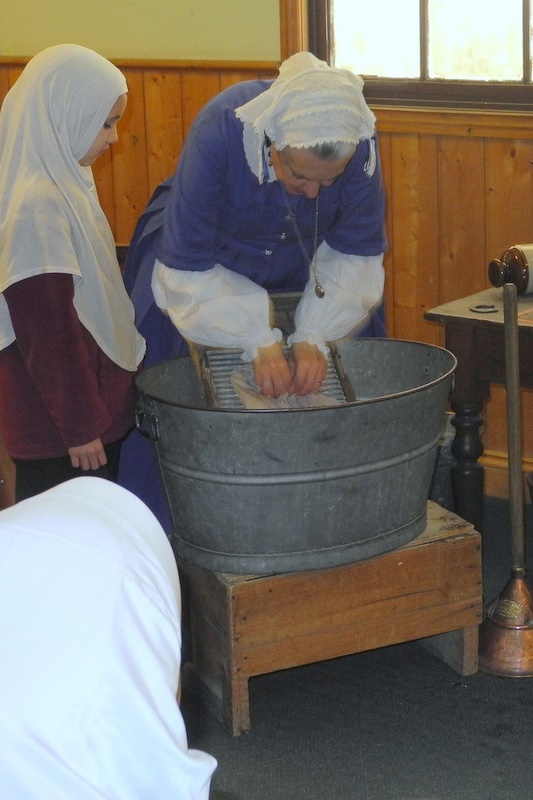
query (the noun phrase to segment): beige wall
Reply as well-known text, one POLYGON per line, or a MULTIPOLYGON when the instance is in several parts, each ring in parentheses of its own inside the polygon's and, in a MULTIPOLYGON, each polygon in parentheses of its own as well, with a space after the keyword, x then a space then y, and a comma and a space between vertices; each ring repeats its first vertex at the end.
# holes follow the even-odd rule
POLYGON ((280 27, 279 0, 134 0, 27 0, 20 2, 1 0, 0 5, 0 56, 33 55, 48 46, 66 42, 78 43, 96 50, 108 58, 278 61, 280 57, 280 27))

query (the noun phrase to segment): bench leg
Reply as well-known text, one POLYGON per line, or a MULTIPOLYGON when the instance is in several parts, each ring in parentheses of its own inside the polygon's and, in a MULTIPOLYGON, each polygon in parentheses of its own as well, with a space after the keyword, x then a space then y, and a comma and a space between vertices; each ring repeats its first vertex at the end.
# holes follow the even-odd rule
POLYGON ((237 736, 243 733, 249 732, 251 727, 250 720, 248 678, 240 678, 232 681, 224 697, 223 718, 224 722, 230 729, 233 736, 237 736))
POLYGON ((472 626, 417 640, 420 644, 442 660, 449 666, 461 675, 465 676, 475 674, 478 670, 478 637, 479 625, 472 626))

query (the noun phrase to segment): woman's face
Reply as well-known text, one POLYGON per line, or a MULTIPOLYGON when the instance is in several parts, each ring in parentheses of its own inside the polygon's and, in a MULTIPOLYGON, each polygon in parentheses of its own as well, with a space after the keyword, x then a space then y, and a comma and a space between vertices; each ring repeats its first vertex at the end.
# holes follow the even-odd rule
POLYGON ((93 164, 99 156, 113 144, 118 141, 117 124, 123 114, 126 107, 127 99, 127 94, 122 94, 117 100, 110 111, 99 134, 88 151, 79 161, 81 166, 89 166, 93 164))
POLYGON ((320 159, 310 150, 303 148, 287 148, 277 151, 273 145, 270 150, 272 165, 275 171, 277 180, 281 182, 288 192, 295 195, 304 195, 310 198, 316 198, 321 187, 330 187, 339 176, 343 173, 355 150, 347 156, 339 159, 329 160, 320 159))

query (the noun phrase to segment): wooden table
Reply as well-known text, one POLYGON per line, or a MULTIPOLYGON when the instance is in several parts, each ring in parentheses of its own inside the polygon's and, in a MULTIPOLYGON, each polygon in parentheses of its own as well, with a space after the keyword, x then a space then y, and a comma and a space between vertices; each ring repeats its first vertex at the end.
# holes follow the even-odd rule
MULTIPOLYGON (((505 370, 503 288, 493 288, 434 308, 425 314, 425 319, 438 321, 445 326, 445 345, 459 360, 450 404, 455 414, 453 422, 456 430, 452 450, 457 462, 452 468, 452 482, 455 511, 463 518, 473 523, 477 530, 483 531, 484 470, 478 460, 484 451, 480 431, 482 424, 481 413, 489 394, 490 382, 505 384, 505 370)), ((519 348, 520 352, 520 386, 533 388, 533 295, 518 297, 519 348)))
POLYGON ((417 639, 462 675, 474 674, 478 667, 478 629, 482 612, 481 535, 467 522, 429 500, 426 530, 410 543, 391 552, 351 564, 322 569, 265 576, 216 573, 181 561, 179 565, 184 597, 183 614, 186 647, 184 655, 183 688, 200 696, 236 736, 250 730, 249 677, 417 639))

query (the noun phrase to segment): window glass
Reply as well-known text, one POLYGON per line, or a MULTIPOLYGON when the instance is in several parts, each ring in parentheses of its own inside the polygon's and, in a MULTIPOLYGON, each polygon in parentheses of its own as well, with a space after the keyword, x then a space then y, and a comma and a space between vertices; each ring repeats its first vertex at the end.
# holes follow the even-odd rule
POLYGON ((356 0, 333 0, 334 51, 334 66, 342 68, 348 68, 357 73, 372 76, 399 78, 417 78, 420 74, 419 0, 373 0, 363 3, 356 0))
MULTIPOLYGON (((421 46, 427 49, 427 77, 438 80, 485 81, 523 81, 523 0, 424 0, 428 23, 428 31, 420 30, 421 0, 373 0, 369 3, 358 0, 332 0, 333 16, 334 65, 351 69, 358 73, 379 78, 416 79, 421 77, 421 46)), ((532 25, 526 34, 533 39, 532 25)), ((531 81, 530 69, 525 79, 531 81)))
POLYGON ((428 0, 428 73, 430 78, 444 79, 517 81, 522 79, 522 0, 506 0, 500 3, 493 0, 428 0))

